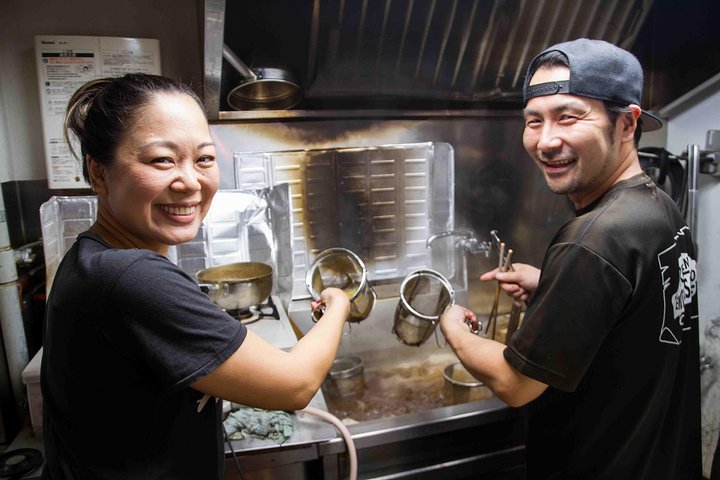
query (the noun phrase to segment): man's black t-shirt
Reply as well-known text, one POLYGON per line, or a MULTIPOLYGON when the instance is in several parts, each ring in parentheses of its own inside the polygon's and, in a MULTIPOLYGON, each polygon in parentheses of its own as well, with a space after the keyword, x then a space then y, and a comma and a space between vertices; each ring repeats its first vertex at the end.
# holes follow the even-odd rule
POLYGON ((688 227, 671 199, 644 174, 619 183, 560 230, 546 253, 539 283, 520 328, 505 351, 505 358, 519 371, 550 386, 544 394, 529 405, 528 478, 617 479, 700 479, 700 406, 697 290, 694 248, 688 227))
POLYGON ((120 250, 111 248, 98 236, 85 232, 66 254, 55 276, 48 302, 41 377, 46 463, 44 476, 53 479, 222 479, 223 474, 223 448, 221 422, 221 403, 212 398, 201 410, 203 394, 187 386, 212 371, 234 353, 245 338, 246 328, 215 306, 193 280, 165 257, 147 250, 120 250))

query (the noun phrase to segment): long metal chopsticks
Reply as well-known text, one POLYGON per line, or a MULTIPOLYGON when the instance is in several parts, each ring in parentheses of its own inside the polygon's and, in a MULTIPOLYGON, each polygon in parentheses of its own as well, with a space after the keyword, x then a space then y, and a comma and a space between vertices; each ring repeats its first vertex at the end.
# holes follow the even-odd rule
MULTIPOLYGON (((513 249, 506 249, 505 243, 500 241, 496 230, 491 230, 491 236, 492 244, 498 251, 499 258, 498 263, 498 270, 502 272, 514 271, 511 260, 513 252, 513 249)), ((492 328, 491 334, 490 338, 494 340, 496 335, 498 310, 501 288, 500 282, 498 280, 496 288, 494 300, 485 328, 484 335, 487 336, 488 331, 492 328)), ((522 302, 515 300, 513 303, 508 324, 505 342, 507 344, 519 325, 519 320, 523 306, 522 302)))
MULTIPOLYGON (((485 328, 484 334, 487 336, 488 331, 491 330, 490 338, 495 339, 497 326, 497 319, 501 288, 500 282, 498 280, 493 303, 485 328)), ((500 242, 499 245, 499 253, 498 270, 502 272, 508 271, 508 266, 511 266, 510 260, 512 256, 512 248, 506 251, 504 243, 500 242)))

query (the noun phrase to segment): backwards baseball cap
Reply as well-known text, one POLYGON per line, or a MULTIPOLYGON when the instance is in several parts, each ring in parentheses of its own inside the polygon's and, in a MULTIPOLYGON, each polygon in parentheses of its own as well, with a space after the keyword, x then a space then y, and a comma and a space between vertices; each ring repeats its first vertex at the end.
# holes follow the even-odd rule
MULTIPOLYGON (((643 83, 643 73, 641 65, 634 55, 625 50, 605 41, 582 38, 576 40, 560 43, 548 48, 536 56, 529 65, 523 88, 524 104, 534 97, 564 93, 602 100, 624 106, 632 104, 640 105, 643 83), (541 56, 550 52, 558 52, 564 55, 568 61, 570 73, 569 80, 543 83, 530 86, 531 75, 536 70, 535 66, 541 56)), ((654 115, 643 110, 641 114, 643 131, 653 131, 662 127, 662 121, 654 115)))

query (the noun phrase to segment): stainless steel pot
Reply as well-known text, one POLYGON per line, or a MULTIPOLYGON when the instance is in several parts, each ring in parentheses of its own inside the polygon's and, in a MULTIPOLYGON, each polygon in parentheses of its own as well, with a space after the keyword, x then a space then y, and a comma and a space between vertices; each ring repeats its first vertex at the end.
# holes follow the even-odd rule
POLYGON ((303 94, 299 83, 291 72, 280 68, 270 68, 264 67, 252 69, 244 64, 227 45, 223 45, 223 58, 243 77, 243 81, 230 92, 227 97, 228 104, 235 110, 275 110, 290 109, 302 100, 303 94))
POLYGON ((443 371, 444 383, 444 396, 446 404, 451 405, 479 400, 490 399, 493 395, 492 391, 482 382, 473 377, 460 362, 449 364, 443 371))
POLYGON ((260 304, 269 297, 272 289, 272 267, 266 264, 258 262, 240 262, 205 269, 198 272, 196 276, 200 285, 214 303, 225 310, 242 310, 260 304))
POLYGON ((333 364, 322 385, 322 389, 325 394, 336 397, 344 397, 356 395, 365 391, 366 387, 364 380, 364 372, 362 360, 356 356, 346 356, 342 357, 337 357, 333 362, 333 364))

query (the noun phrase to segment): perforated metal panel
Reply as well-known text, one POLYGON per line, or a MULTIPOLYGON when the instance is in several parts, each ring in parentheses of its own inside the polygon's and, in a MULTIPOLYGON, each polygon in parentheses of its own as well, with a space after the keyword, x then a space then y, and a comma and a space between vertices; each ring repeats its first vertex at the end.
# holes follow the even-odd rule
MULTIPOLYGON (((448 144, 414 143, 371 147, 267 152, 239 152, 234 154, 237 185, 242 190, 286 183, 289 187, 293 224, 292 250, 293 262, 294 296, 305 296, 304 275, 315 254, 327 248, 344 247, 357 253, 367 264, 371 280, 400 278, 413 269, 430 266, 434 263, 425 242, 431 234, 450 229, 453 223, 453 172, 452 149, 448 144)), ((450 262, 449 257, 441 261, 450 262)))

